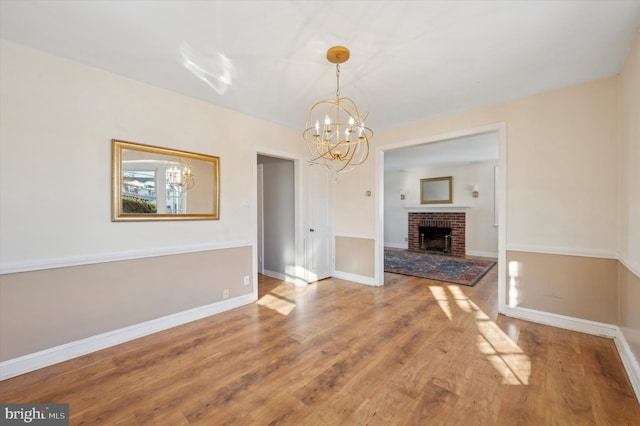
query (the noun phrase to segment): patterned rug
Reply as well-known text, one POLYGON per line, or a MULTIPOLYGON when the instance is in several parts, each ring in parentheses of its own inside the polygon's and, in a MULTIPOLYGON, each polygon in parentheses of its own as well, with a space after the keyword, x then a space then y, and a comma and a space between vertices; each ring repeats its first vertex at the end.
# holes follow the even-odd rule
POLYGON ((468 259, 449 256, 435 255, 410 251, 406 250, 385 248, 384 269, 387 272, 413 276, 469 286, 473 286, 497 263, 491 261, 468 259))

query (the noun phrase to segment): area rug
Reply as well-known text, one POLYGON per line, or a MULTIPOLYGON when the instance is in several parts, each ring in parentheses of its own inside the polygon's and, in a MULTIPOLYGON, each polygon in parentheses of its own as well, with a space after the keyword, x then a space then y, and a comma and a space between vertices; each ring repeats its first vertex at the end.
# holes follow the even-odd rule
POLYGON ((475 286, 479 281, 496 263, 491 261, 470 259, 441 255, 435 255, 399 249, 385 249, 384 263, 386 272, 396 273, 469 286, 475 286))

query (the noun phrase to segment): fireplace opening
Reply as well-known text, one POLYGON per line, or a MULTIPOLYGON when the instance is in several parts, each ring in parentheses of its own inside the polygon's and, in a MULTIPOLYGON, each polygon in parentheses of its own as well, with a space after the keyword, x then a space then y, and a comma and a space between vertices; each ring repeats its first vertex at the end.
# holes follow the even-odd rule
POLYGON ((409 212, 408 222, 408 249, 413 251, 430 252, 455 256, 465 256, 465 212, 409 212))
POLYGON ((448 220, 422 220, 419 224, 418 228, 419 238, 419 250, 424 251, 451 254, 451 243, 452 231, 451 222, 448 220))

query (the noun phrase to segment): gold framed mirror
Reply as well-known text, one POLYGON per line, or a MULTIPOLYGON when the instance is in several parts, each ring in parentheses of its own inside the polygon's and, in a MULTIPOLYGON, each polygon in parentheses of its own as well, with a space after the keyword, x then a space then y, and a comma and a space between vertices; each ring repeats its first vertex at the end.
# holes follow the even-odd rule
POLYGON ((208 220, 219 220, 219 157, 112 139, 112 221, 208 220))
POLYGON ((420 182, 421 204, 449 204, 453 203, 453 176, 448 176, 446 177, 429 178, 421 179, 420 182))

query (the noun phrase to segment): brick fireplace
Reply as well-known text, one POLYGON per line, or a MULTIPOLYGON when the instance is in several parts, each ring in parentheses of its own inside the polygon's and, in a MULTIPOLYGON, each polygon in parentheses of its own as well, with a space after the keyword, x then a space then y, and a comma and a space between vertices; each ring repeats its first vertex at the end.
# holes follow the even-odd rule
POLYGON ((408 212, 408 249, 416 251, 431 251, 460 256, 464 256, 466 252, 465 242, 466 222, 466 213, 462 212, 408 212))

